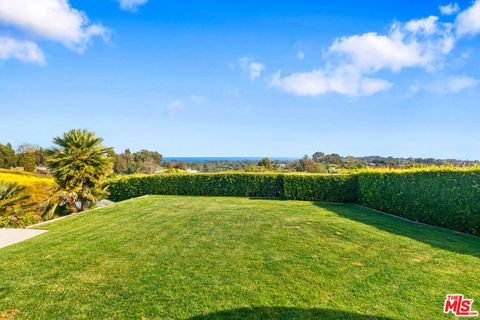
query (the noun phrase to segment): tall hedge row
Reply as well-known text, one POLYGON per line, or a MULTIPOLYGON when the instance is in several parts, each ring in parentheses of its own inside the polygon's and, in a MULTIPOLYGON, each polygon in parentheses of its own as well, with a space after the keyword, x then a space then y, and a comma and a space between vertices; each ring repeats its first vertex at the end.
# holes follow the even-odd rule
POLYGON ((415 221, 473 234, 480 235, 480 169, 431 168, 398 171, 390 170, 370 170, 348 175, 322 175, 243 173, 191 174, 140 175, 116 178, 108 182, 111 200, 118 201, 149 194, 183 195, 276 197, 291 199, 336 202, 354 202, 415 221))
POLYGON ((352 175, 284 175, 284 195, 286 199, 301 200, 305 200, 347 203, 351 203, 356 202, 358 190, 356 176, 352 175))
POLYGON ((277 197, 291 199, 314 200, 337 202, 353 202, 356 197, 356 190, 352 176, 346 175, 291 175, 256 173, 215 173, 211 174, 173 174, 151 175, 135 175, 116 178, 109 181, 110 200, 118 201, 149 194, 180 195, 229 196, 277 197))
POLYGON ((118 201, 149 194, 178 195, 224 196, 283 197, 283 176, 279 174, 232 173, 220 173, 218 174, 173 174, 151 175, 137 175, 117 178, 108 182, 109 185, 110 199, 114 201, 118 201))
POLYGON ((406 218, 411 220, 473 234, 480 235, 480 170, 433 169, 429 170, 395 171, 385 172, 377 171, 365 172, 358 174, 359 202, 366 206, 406 218))

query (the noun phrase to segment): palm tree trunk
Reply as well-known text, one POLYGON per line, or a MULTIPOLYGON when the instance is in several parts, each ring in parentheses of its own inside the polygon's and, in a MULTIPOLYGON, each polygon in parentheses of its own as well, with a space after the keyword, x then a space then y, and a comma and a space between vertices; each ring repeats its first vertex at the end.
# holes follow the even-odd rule
POLYGON ((85 183, 84 185, 83 183, 82 190, 80 198, 81 206, 81 211, 84 211, 89 209, 89 202, 86 196, 88 193, 88 187, 85 183))
POLYGON ((77 213, 78 211, 78 209, 76 205, 75 198, 67 198, 66 202, 72 214, 73 213, 77 213))

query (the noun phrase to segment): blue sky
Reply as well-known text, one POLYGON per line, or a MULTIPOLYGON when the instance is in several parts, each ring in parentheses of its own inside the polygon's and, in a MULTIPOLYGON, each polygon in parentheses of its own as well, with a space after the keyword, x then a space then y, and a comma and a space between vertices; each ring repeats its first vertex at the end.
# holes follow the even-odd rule
POLYGON ((119 152, 128 147, 134 150, 145 148, 157 150, 167 156, 300 156, 318 151, 335 152, 344 155, 380 155, 474 159, 480 159, 480 54, 480 2, 396 1, 246 1, 87 0, 0 0, 0 143, 20 144, 26 142, 50 147, 52 137, 72 128, 87 128, 95 131, 119 152))

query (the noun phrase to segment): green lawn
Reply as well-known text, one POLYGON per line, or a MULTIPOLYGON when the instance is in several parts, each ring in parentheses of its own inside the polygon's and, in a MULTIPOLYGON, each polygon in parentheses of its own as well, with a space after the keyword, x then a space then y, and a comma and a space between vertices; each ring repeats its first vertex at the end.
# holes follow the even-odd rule
POLYGON ((447 293, 460 293, 475 300, 474 309, 480 310, 480 239, 451 232, 418 225, 357 206, 293 201, 203 197, 148 196, 64 219, 44 226, 49 232, 19 244, 0 250, 0 318, 29 319, 191 319, 441 319, 444 298, 447 293))

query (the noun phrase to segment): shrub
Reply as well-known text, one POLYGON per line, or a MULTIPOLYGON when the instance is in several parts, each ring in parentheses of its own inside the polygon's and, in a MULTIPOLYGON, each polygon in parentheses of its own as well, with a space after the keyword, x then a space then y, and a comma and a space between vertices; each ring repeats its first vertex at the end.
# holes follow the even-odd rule
POLYGON ((111 200, 118 201, 149 194, 182 195, 223 196, 283 197, 288 199, 311 200, 338 202, 354 202, 356 198, 356 177, 349 175, 316 175, 294 174, 290 175, 258 173, 208 173, 204 174, 176 174, 123 176, 113 179, 108 182, 111 200))
POLYGON ((235 196, 276 197, 283 197, 283 176, 278 174, 236 173, 215 173, 207 174, 173 174, 151 175, 136 175, 116 178, 108 181, 108 185, 110 194, 110 199, 114 201, 118 201, 149 194, 180 195, 223 196, 235 196))
MULTIPOLYGON (((17 224, 25 226, 42 221, 41 216, 45 208, 46 202, 50 197, 55 187, 53 179, 44 177, 40 177, 33 174, 21 171, 9 170, 4 170, 0 169, 0 182, 15 183, 25 188, 25 194, 29 195, 28 203, 32 203, 36 205, 25 212, 22 212, 18 219, 17 224)), ((12 216, 4 216, 0 218, 0 227, 4 227, 11 226, 13 223, 12 216)))
POLYGON ((358 174, 359 202, 365 206, 383 211, 412 220, 463 232, 480 235, 480 168, 431 168, 396 171, 388 170, 368 170, 358 174))
POLYGON ((287 199, 305 200, 333 202, 348 203, 355 202, 357 197, 357 187, 356 176, 352 175, 343 175, 339 174, 331 175, 327 174, 311 175, 294 174, 296 175, 285 175, 284 180, 284 192, 287 199))
POLYGON ((16 183, 19 185, 26 187, 27 192, 30 196, 30 201, 40 204, 46 201, 50 196, 56 185, 52 178, 42 177, 33 174, 21 171, 9 170, 4 170, 0 169, 0 181, 12 183, 16 183))

